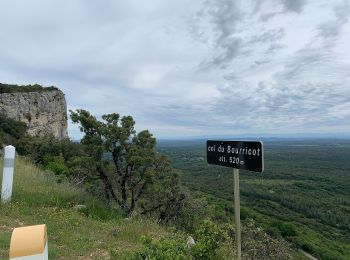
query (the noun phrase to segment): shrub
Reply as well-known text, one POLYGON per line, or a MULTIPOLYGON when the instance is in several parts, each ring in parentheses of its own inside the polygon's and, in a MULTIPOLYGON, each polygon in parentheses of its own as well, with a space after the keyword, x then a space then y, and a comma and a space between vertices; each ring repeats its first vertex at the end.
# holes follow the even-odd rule
POLYGON ((221 245, 227 238, 227 234, 221 229, 213 222, 209 220, 205 220, 196 233, 195 237, 198 242, 194 245, 193 249, 193 253, 194 259, 209 259, 213 258, 216 254, 221 245))
POLYGON ((171 236, 173 237, 167 238, 163 238, 158 241, 152 239, 148 237, 143 237, 142 242, 144 246, 144 251, 139 255, 144 259, 146 258, 150 260, 166 260, 171 259, 182 260, 188 259, 188 253, 185 244, 185 240, 180 237, 176 235, 171 236))
POLYGON ((68 176, 70 172, 69 169, 60 158, 55 158, 55 159, 47 164, 46 169, 51 171, 56 175, 61 175, 68 176))
POLYGON ((7 134, 14 138, 18 139, 22 137, 25 133, 27 129, 27 125, 25 123, 14 120, 9 118, 4 115, 1 115, 0 113, 0 131, 1 131, 5 134, 7 134))
POLYGON ((41 92, 53 90, 58 90, 58 88, 53 86, 49 87, 42 87, 42 86, 37 84, 31 85, 18 85, 4 84, 0 83, 0 94, 4 93, 29 92, 41 92))
POLYGON ((68 139, 60 140, 56 139, 52 136, 48 135, 49 136, 38 137, 26 136, 16 141, 16 149, 20 155, 29 155, 34 161, 38 166, 38 164, 46 166, 49 162, 55 160, 52 158, 56 157, 61 156, 65 164, 69 160, 76 156, 80 156, 82 153, 80 144, 74 143, 68 139))
POLYGON ((283 237, 292 237, 297 235, 297 232, 293 224, 284 222, 282 221, 273 221, 270 226, 271 228, 268 230, 274 235, 276 235, 277 231, 283 237))
MULTIPOLYGON (((293 259, 292 253, 288 243, 282 239, 275 239, 270 236, 264 232, 260 227, 256 227, 254 220, 251 219, 246 221, 242 229, 242 258, 245 259, 293 259)), ((234 234, 232 234, 232 239, 234 238, 234 234)))
POLYGON ((117 208, 112 208, 105 204, 100 200, 96 198, 92 197, 88 200, 84 201, 84 205, 79 209, 78 210, 85 215, 85 216, 104 221, 114 219, 114 220, 123 218, 124 216, 122 211, 121 211, 117 208))
POLYGON ((172 259, 212 259, 216 257, 218 250, 227 239, 228 235, 213 222, 209 220, 205 220, 199 228, 195 236, 196 243, 190 249, 186 243, 186 235, 182 233, 172 233, 169 237, 163 238, 158 241, 147 237, 143 237, 143 243, 144 247, 142 251, 138 253, 138 257, 144 259, 155 259, 159 260, 172 259))

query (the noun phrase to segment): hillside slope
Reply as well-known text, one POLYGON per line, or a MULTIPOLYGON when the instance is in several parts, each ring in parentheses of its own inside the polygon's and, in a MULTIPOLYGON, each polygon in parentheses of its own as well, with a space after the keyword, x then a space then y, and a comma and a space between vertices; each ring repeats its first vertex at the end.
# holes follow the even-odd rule
MULTIPOLYGON (((26 158, 20 157, 16 159, 12 202, 7 204, 0 203, 0 259, 8 259, 8 251, 13 228, 28 225, 46 224, 48 228, 49 254, 49 259, 135 259, 135 253, 145 249, 140 239, 144 235, 158 240, 162 237, 175 237, 172 231, 160 226, 146 218, 125 218, 118 209, 109 210, 98 201, 82 190, 71 186, 66 183, 58 183, 54 176, 41 171, 30 163, 26 158)), ((255 259, 254 255, 262 253, 262 255, 282 255, 287 257, 282 259, 306 259, 299 253, 294 251, 285 243, 272 239, 259 229, 254 226, 243 226, 243 246, 245 259, 255 259)), ((232 259, 232 244, 228 241, 222 245, 218 256, 212 259, 232 259)), ((173 252, 175 251, 173 240, 167 240, 161 245, 173 252)), ((2 162, 0 158, 0 168, 2 168, 2 162)))
MULTIPOLYGON (((141 247, 140 236, 147 235, 156 238, 166 234, 166 230, 148 220, 140 219, 125 219, 117 210, 113 212, 108 211, 97 201, 81 190, 72 187, 67 184, 59 184, 49 175, 39 170, 24 158, 17 158, 15 165, 14 184, 12 202, 4 205, 0 203, 0 259, 7 259, 11 235, 13 228, 23 226, 41 224, 45 223, 48 227, 49 259, 129 259, 130 255, 141 247)), ((0 159, 0 167, 2 170, 2 158, 0 159)), ((0 179, 2 180, 2 171, 0 170, 0 179)))

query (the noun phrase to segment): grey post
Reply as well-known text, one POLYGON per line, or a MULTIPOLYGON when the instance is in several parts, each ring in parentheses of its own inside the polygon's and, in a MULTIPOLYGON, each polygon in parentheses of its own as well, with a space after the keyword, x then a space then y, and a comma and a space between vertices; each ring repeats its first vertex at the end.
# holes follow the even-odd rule
POLYGON ((237 260, 241 260, 241 232, 240 213, 240 197, 239 178, 239 169, 233 169, 234 181, 234 201, 235 221, 235 225, 236 245, 236 250, 237 260))

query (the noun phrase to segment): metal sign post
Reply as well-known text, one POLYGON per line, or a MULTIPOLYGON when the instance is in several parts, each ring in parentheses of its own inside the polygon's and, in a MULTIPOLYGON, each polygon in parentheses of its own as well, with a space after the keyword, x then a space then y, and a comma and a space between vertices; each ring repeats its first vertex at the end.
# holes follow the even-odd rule
POLYGON ((263 143, 259 141, 219 141, 207 140, 207 160, 208 164, 212 164, 222 166, 233 168, 234 182, 234 201, 235 219, 236 253, 237 259, 241 260, 241 234, 240 211, 240 199, 239 176, 239 169, 257 172, 263 172, 264 168, 263 149, 263 143))
POLYGON ((234 181, 234 201, 235 221, 235 228, 236 246, 236 250, 237 260, 241 260, 241 232, 240 213, 240 197, 239 178, 239 169, 233 169, 234 181))

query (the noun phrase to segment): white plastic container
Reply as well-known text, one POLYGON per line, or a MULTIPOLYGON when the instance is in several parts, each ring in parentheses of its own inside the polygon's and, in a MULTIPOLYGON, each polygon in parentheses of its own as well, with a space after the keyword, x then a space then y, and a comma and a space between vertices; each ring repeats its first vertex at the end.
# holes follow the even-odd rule
POLYGON ((12 234, 10 247, 9 254, 9 260, 48 260, 48 248, 47 233, 47 229, 45 224, 41 225, 30 226, 17 228, 14 229, 12 234))

